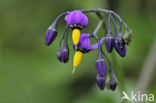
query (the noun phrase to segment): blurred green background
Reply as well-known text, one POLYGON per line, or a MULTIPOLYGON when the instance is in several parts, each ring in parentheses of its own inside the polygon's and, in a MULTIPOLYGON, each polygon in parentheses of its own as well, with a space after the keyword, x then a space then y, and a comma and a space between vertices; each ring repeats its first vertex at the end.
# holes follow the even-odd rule
MULTIPOLYGON (((156 0, 82 0, 33 0, 0 0, 0 103, 106 103, 120 103, 122 92, 122 90, 127 91, 138 91, 139 86, 146 86, 140 88, 147 93, 156 94, 156 78, 155 74, 156 70, 156 55, 151 48, 156 48, 154 41, 156 38, 156 31, 155 27, 156 21, 156 0), (96 84, 96 73, 95 64, 97 53, 96 49, 88 54, 83 55, 83 59, 80 65, 76 70, 74 74, 72 74, 72 61, 74 53, 72 46, 71 35, 70 38, 70 61, 66 64, 60 63, 57 59, 56 55, 58 43, 65 28, 65 21, 62 19, 59 25, 57 38, 51 46, 47 46, 44 44, 45 32, 54 19, 61 13, 65 11, 77 9, 83 9, 87 8, 101 8, 115 10, 133 31, 133 40, 127 51, 127 56, 124 58, 119 57, 115 51, 111 54, 107 54, 111 61, 119 82, 118 86, 115 92, 110 91, 107 89, 100 91, 96 84), (144 78, 148 78, 148 82, 144 82, 144 78), (146 70, 151 72, 146 74, 146 70)), ((87 14, 89 21, 89 25, 85 31, 91 33, 96 26, 98 18, 93 14, 87 14)))

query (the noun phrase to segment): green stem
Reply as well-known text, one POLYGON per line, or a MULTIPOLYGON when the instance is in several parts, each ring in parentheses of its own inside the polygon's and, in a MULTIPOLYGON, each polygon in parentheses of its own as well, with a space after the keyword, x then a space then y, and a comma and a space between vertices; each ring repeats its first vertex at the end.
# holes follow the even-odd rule
MULTIPOLYGON (((103 20, 103 28, 106 30, 107 30, 106 21, 104 16, 100 14, 102 13, 98 12, 96 14, 100 20, 103 20)), ((105 35, 107 32, 107 31, 105 31, 105 35)))

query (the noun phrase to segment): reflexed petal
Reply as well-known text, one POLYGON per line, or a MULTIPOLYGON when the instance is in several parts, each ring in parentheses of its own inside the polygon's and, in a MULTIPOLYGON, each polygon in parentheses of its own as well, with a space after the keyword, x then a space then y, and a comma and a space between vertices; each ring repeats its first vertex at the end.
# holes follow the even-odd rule
MULTIPOLYGON (((83 51, 87 51, 88 52, 94 49, 98 48, 98 43, 91 45, 90 43, 89 34, 82 33, 80 36, 80 39, 78 45, 77 44, 78 49, 82 49, 83 51)), ((105 38, 102 38, 100 41, 100 46, 102 44, 105 38)), ((74 47, 75 47, 74 43, 73 46, 74 47)))
MULTIPOLYGON (((98 48, 98 43, 94 44, 87 48, 90 50, 92 50, 98 48)), ((101 37, 100 44, 101 45, 105 39, 104 36, 102 39, 101 37)))
POLYGON ((82 33, 80 36, 80 38, 79 42, 77 46, 79 48, 84 48, 84 49, 90 46, 90 42, 88 34, 86 34, 82 33))
MULTIPOLYGON (((84 48, 84 49, 90 46, 90 42, 88 34, 86 34, 82 33, 80 36, 79 42, 77 46, 79 48, 84 48)), ((75 47, 74 43, 73 46, 74 47, 75 47)))
POLYGON ((66 16, 65 15, 65 19, 67 23, 67 25, 70 25, 68 26, 73 25, 74 26, 75 25, 79 25, 85 27, 88 25, 88 19, 86 15, 84 14, 79 10, 73 10, 75 11, 68 12, 66 16))

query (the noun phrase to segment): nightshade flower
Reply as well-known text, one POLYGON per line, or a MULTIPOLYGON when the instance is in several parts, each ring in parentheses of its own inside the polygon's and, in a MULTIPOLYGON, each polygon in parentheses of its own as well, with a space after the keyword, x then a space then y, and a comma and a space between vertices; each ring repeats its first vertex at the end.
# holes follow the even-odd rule
POLYGON ((96 62, 96 69, 98 74, 102 77, 106 76, 105 75, 106 69, 106 63, 104 59, 101 55, 98 55, 96 62))
POLYGON ((123 37, 116 37, 115 40, 115 48, 118 53, 121 57, 125 57, 126 55, 127 48, 125 43, 123 39, 121 38, 123 37))
POLYGON ((45 37, 45 43, 46 45, 50 45, 55 39, 57 35, 56 24, 56 22, 55 22, 47 29, 45 37))
POLYGON ((126 56, 127 47, 130 43, 132 39, 132 31, 127 25, 121 18, 119 15, 112 11, 98 8, 94 8, 90 9, 85 9, 79 10, 69 11, 62 13, 56 18, 52 24, 47 30, 45 36, 45 44, 49 46, 56 38, 57 34, 57 28, 60 18, 65 16, 66 25, 66 29, 61 38, 59 44, 57 53, 57 57, 60 62, 67 63, 69 59, 68 35, 70 33, 68 33, 71 27, 72 33, 72 37, 73 43, 71 44, 74 48, 75 52, 73 59, 73 70, 72 74, 74 72, 76 67, 80 64, 82 57, 83 54, 88 53, 93 50, 96 49, 98 50, 97 58, 95 64, 96 69, 97 73, 96 81, 98 86, 101 90, 105 90, 105 84, 107 76, 106 70, 107 71, 109 71, 110 77, 109 84, 109 88, 113 91, 114 91, 117 85, 117 79, 112 69, 111 63, 106 55, 103 50, 101 46, 103 42, 105 42, 106 50, 110 53, 112 52, 113 48, 115 48, 118 54, 123 57, 126 56), (85 13, 91 13, 89 12, 95 13, 98 17, 100 20, 94 31, 91 34, 87 33, 81 33, 80 31, 88 25, 88 19, 85 13), (107 32, 106 36, 104 35, 99 36, 98 33, 103 24, 106 28, 102 28, 107 32), (103 13, 109 13, 108 22, 103 22, 105 18, 102 14, 103 13), (91 39, 89 38, 93 38, 97 40, 95 44, 91 44, 91 39), (113 18, 115 17, 118 19, 118 26, 116 26, 116 24, 113 18), (125 27, 125 32, 123 36, 123 32, 122 27, 125 27), (114 27, 114 31, 112 31, 112 27, 113 26, 114 27), (109 66, 109 68, 107 68, 107 63, 109 66), (113 24, 111 27, 111 23, 113 23, 113 24), (105 24, 109 23, 106 26, 105 24), (64 44, 62 44, 63 42, 64 40, 64 44), (106 30, 104 29, 109 28, 106 30), (120 26, 119 27, 119 28, 116 27, 120 26))
POLYGON ((101 90, 104 90, 105 86, 105 80, 106 82, 105 77, 102 77, 98 75, 97 75, 96 79, 98 86, 101 90))
POLYGON ((62 48, 59 48, 57 53, 57 57, 59 60, 59 61, 64 63, 68 62, 69 56, 69 49, 68 45, 65 44, 62 48))
POLYGON ((73 10, 75 11, 67 12, 65 19, 67 23, 67 25, 71 27, 73 31, 72 36, 73 41, 75 45, 77 45, 79 41, 80 35, 80 30, 88 25, 88 19, 86 15, 81 12, 83 11, 77 10, 73 10))
MULTIPOLYGON (((89 35, 91 34, 81 33, 79 42, 77 46, 77 50, 78 50, 84 53, 87 53, 92 50, 98 48, 98 43, 91 45, 89 35)), ((100 46, 102 44, 105 38, 101 38, 100 42, 100 46)), ((73 44, 74 49, 75 48, 75 44, 73 44)))
MULTIPOLYGON (((76 67, 78 67, 78 65, 79 65, 82 58, 82 53, 87 53, 92 50, 98 48, 98 43, 91 45, 90 42, 89 35, 91 34, 87 34, 83 33, 80 35, 80 39, 78 44, 76 48, 77 48, 77 50, 74 56, 73 65, 74 66, 73 73, 76 67)), ((100 46, 104 40, 104 39, 103 37, 100 41, 100 46)), ((74 49, 75 48, 75 44, 73 44, 74 49)))
POLYGON ((108 30, 107 35, 105 41, 106 48, 109 53, 111 53, 114 47, 114 42, 115 44, 114 37, 112 31, 110 22, 111 18, 111 14, 109 14, 108 23, 108 30))
POLYGON ((109 84, 111 90, 114 91, 116 88, 117 84, 117 80, 115 74, 112 72, 110 77, 109 84))
POLYGON ((106 48, 109 53, 111 53, 114 47, 115 41, 113 35, 109 34, 106 36, 105 42, 106 48))

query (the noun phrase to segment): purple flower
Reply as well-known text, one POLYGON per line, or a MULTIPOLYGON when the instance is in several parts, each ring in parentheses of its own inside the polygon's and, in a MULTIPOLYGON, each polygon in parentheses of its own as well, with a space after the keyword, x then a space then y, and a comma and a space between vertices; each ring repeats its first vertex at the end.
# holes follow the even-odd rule
POLYGON ((102 90, 104 90, 105 86, 105 80, 106 82, 105 77, 102 77, 98 75, 97 75, 96 79, 98 87, 102 90))
POLYGON ((55 39, 57 35, 57 34, 56 30, 52 29, 47 29, 45 37, 45 44, 49 46, 55 39))
MULTIPOLYGON (((82 33, 80 36, 80 38, 79 42, 77 46, 78 49, 84 53, 88 52, 94 49, 98 48, 98 43, 91 45, 90 43, 89 34, 82 33)), ((105 40, 104 39, 103 37, 100 41, 100 44, 103 44, 101 43, 105 40)), ((74 47, 75 47, 74 43, 73 46, 74 47)))
POLYGON ((114 91, 115 90, 117 85, 117 81, 116 77, 114 73, 112 73, 109 81, 109 85, 111 90, 114 91))
POLYGON ((68 45, 65 44, 63 47, 58 49, 57 53, 57 57, 60 62, 67 63, 69 58, 69 50, 68 45))
POLYGON ((86 15, 84 14, 79 10, 73 10, 75 11, 68 12, 66 16, 65 15, 65 19, 66 21, 68 26, 79 26, 77 25, 85 27, 88 25, 88 19, 86 15))
POLYGON ((106 63, 103 57, 99 55, 96 61, 96 69, 98 74, 102 77, 106 76, 105 75, 106 69, 106 63))
POLYGON ((121 38, 116 37, 115 42, 115 48, 118 53, 121 57, 125 57, 126 56, 126 52, 127 50, 126 45, 123 39, 121 38))
POLYGON ((114 47, 114 45, 115 41, 113 36, 109 34, 108 34, 105 40, 105 42, 106 48, 109 53, 111 53, 114 47))

